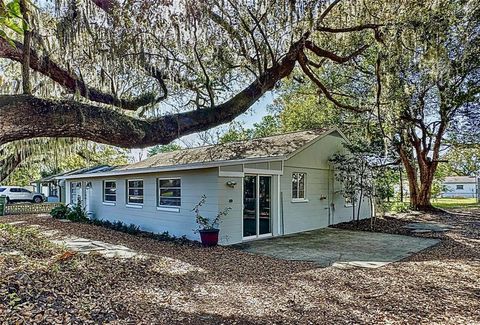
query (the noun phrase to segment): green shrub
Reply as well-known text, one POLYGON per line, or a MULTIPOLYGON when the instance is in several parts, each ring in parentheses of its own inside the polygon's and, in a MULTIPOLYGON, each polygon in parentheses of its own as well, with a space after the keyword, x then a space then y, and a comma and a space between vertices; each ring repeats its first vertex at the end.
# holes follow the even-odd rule
POLYGON ((390 212, 399 213, 405 213, 410 211, 409 207, 409 203, 403 202, 394 202, 390 207, 390 212))
POLYGON ((81 201, 78 201, 77 204, 72 207, 69 208, 70 210, 66 217, 69 220, 75 222, 84 222, 88 221, 88 218, 85 209, 82 205, 81 201))
POLYGON ((56 207, 51 210, 50 214, 53 218, 58 219, 66 219, 67 216, 70 211, 70 209, 67 205, 63 205, 63 204, 61 205, 56 207))
POLYGON ((97 219, 89 219, 85 211, 80 202, 75 206, 71 207, 67 205, 62 205, 53 209, 50 213, 54 219, 67 219, 73 222, 78 222, 87 223, 134 235, 141 235, 144 237, 151 238, 160 241, 170 241, 182 244, 190 244, 194 243, 185 236, 179 237, 173 236, 166 232, 161 233, 145 232, 141 231, 139 226, 134 224, 127 224, 120 221, 113 221, 97 219))

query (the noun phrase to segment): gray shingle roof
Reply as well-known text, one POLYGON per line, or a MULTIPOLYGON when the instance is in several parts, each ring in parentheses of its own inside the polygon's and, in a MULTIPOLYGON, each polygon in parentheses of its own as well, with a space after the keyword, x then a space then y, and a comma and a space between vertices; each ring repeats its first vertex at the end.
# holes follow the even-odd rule
POLYGON ((281 158, 289 155, 328 131, 327 129, 320 129, 283 134, 250 140, 246 141, 234 142, 218 145, 213 145, 180 150, 158 154, 139 162, 117 168, 115 170, 124 170, 182 165, 217 162, 266 158, 281 158))
POLYGON ((445 177, 444 183, 476 183, 477 181, 476 177, 474 176, 447 176, 449 177, 445 177))

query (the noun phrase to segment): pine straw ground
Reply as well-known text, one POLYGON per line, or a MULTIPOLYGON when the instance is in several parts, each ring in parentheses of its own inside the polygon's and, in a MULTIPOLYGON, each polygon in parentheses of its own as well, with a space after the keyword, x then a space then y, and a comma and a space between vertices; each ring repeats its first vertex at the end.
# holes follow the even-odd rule
MULTIPOLYGON (((0 323, 56 323, 61 324, 84 323, 135 324, 254 324, 384 323, 413 324, 423 323, 466 324, 480 323, 480 209, 465 215, 423 215, 378 219, 375 231, 407 234, 401 226, 413 220, 434 220, 452 225, 454 229, 445 234, 421 235, 442 238, 440 243, 405 260, 377 269, 340 270, 331 267, 319 269, 310 263, 278 260, 221 247, 211 249, 163 242, 133 236, 86 224, 63 223, 48 217, 16 216, 2 218, 0 222, 23 220, 68 234, 125 245, 140 252, 151 254, 150 258, 121 260, 90 254, 63 255, 64 248, 52 245, 35 231, 29 230, 22 225, 14 226, 0 225, 0 283, 0 323), (21 255, 7 255, 14 249, 21 255)), ((360 228, 368 230, 369 221, 361 222, 360 228)), ((349 228, 348 223, 339 226, 349 228)))

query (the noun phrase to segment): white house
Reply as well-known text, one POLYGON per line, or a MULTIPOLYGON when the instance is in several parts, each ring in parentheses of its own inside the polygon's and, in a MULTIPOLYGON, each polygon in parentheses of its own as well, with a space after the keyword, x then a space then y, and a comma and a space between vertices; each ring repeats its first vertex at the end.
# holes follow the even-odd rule
POLYGON ((474 176, 453 176, 449 177, 445 177, 443 184, 444 189, 441 194, 441 197, 446 198, 476 198, 478 189, 477 182, 477 178, 474 176))
MULTIPOLYGON (((328 160, 333 154, 344 150, 343 143, 347 141, 338 129, 290 133, 240 142, 186 149, 158 154, 138 163, 113 168, 104 167, 62 177, 65 182, 67 203, 75 203, 79 198, 83 201, 87 210, 97 218, 136 224, 146 231, 159 232, 167 231, 174 236, 186 235, 190 239, 198 240, 199 236, 193 232, 196 227, 193 208, 204 193, 208 199, 200 211, 207 217, 212 217, 227 207, 232 208, 220 225, 220 243, 225 245, 250 240, 299 232, 326 227, 332 224, 352 220, 352 206, 346 203, 341 193, 341 185, 334 180, 334 172, 328 160)), ((361 218, 369 217, 371 213, 370 203, 365 198, 361 210, 361 218)))

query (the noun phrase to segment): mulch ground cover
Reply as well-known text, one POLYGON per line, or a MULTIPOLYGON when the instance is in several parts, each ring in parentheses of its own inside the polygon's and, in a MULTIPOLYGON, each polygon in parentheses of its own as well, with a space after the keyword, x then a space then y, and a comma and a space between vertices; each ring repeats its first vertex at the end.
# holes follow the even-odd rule
POLYGON ((363 324, 370 323, 411 324, 427 323, 436 324, 480 324, 480 211, 455 211, 457 214, 428 214, 393 216, 377 219, 373 230, 370 220, 338 225, 342 228, 369 231, 375 231, 442 239, 440 243, 406 259, 377 269, 358 269, 342 270, 331 267, 319 268, 308 262, 285 261, 250 254, 227 247, 206 248, 169 242, 163 242, 139 236, 135 236, 87 224, 66 223, 44 216, 17 216, 1 217, 0 223, 19 221, 26 222, 14 226, 0 225, 0 324, 262 324, 307 324, 340 323, 363 324), (97 254, 72 254, 63 247, 54 245, 39 232, 27 226, 38 225, 46 229, 54 229, 65 235, 71 235, 123 245, 147 255, 146 259, 129 259, 107 258, 97 254), (413 234, 402 226, 414 222, 437 222, 454 226, 449 232, 413 234))

